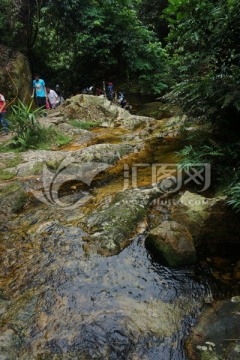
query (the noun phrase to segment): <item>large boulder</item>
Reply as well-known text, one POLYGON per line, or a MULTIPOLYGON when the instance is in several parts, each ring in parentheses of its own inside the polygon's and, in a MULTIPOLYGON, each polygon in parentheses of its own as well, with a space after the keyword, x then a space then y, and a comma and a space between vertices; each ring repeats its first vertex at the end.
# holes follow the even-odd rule
POLYGON ((159 196, 159 190, 156 188, 150 188, 127 190, 116 194, 109 204, 107 204, 101 209, 96 209, 86 220, 87 228, 91 236, 87 240, 91 249, 100 253, 107 255, 112 255, 116 254, 126 247, 131 241, 134 234, 140 229, 140 232, 146 230, 146 227, 138 225, 142 224, 147 214, 147 207, 155 197, 159 196))
POLYGON ((74 174, 76 175, 78 170, 83 171, 80 167, 83 163, 104 163, 109 165, 114 165, 124 156, 134 151, 134 146, 129 144, 96 144, 83 149, 70 151, 63 151, 40 150, 36 151, 30 150, 22 154, 22 162, 16 166, 14 170, 16 175, 19 177, 23 177, 31 175, 37 175, 43 172, 44 164, 59 171, 64 167, 68 170, 64 174, 71 174, 71 180, 74 180, 74 174))
POLYGON ((64 114, 65 118, 72 119, 78 119, 84 121, 88 121, 100 123, 105 126, 111 127, 122 126, 129 129, 134 129, 139 127, 142 125, 146 126, 154 122, 153 118, 146 117, 133 115, 116 104, 115 104, 102 95, 103 96, 97 96, 81 94, 72 97, 66 100, 61 108, 61 112, 64 114))
POLYGON ((198 194, 193 193, 189 191, 185 191, 180 197, 178 202, 174 206, 171 212, 171 219, 180 223, 188 227, 195 241, 197 241, 201 232, 204 227, 205 223, 211 212, 213 205, 223 200, 216 198, 207 198, 198 194))
POLYGON ((228 300, 214 302, 211 307, 205 307, 187 342, 187 347, 189 359, 194 360, 225 360, 229 359, 234 360, 239 360, 240 356, 240 347, 239 343, 240 335, 239 317, 240 305, 240 296, 232 298, 232 301, 228 300))
POLYGON ((146 246, 150 248, 155 254, 160 256, 166 261, 168 265, 173 266, 186 265, 194 263, 196 260, 196 253, 195 248, 192 237, 187 228, 173 221, 164 221, 161 225, 155 228, 150 231, 146 238, 146 246))
POLYGON ((5 97, 8 103, 12 102, 13 100, 18 98, 22 101, 26 101, 30 100, 31 90, 31 79, 32 79, 30 67, 28 60, 24 55, 19 52, 14 51, 0 44, 0 85, 1 91, 5 97))
POLYGON ((200 252, 208 253, 208 255, 230 255, 240 249, 240 236, 239 217, 226 202, 226 197, 222 196, 210 198, 205 197, 201 195, 186 191, 179 199, 177 203, 173 208, 171 212, 170 219, 175 221, 187 227, 192 235, 196 246, 198 247, 200 252))

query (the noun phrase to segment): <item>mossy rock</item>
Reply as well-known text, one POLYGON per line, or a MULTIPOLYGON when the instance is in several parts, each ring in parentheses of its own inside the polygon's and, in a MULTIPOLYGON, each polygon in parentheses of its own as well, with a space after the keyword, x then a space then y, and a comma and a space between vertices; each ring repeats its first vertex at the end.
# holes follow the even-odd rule
POLYGON ((126 190, 115 195, 111 203, 106 207, 97 210, 87 218, 88 230, 92 235, 89 241, 94 245, 98 252, 103 253, 106 255, 111 255, 116 254, 123 249, 130 243, 139 223, 143 220, 147 213, 148 206, 155 197, 160 196, 154 188, 146 188, 144 189, 126 190))
POLYGON ((173 221, 164 221, 161 225, 155 228, 150 231, 146 238, 146 245, 154 254, 159 256, 164 259, 167 264, 171 266, 176 266, 187 265, 192 264, 196 262, 196 253, 195 248, 192 237, 187 228, 173 221))
POLYGON ((240 238, 239 215, 232 210, 226 203, 226 197, 221 196, 217 197, 207 198, 201 195, 186 191, 179 199, 178 203, 173 208, 171 212, 171 219, 187 227, 193 237, 195 245, 198 247, 199 254, 206 253, 210 256, 218 254, 220 256, 231 255, 240 251, 240 238))
POLYGON ((6 99, 7 103, 16 98, 16 89, 18 90, 17 95, 18 98, 23 101, 30 100, 31 90, 31 80, 32 78, 30 66, 28 60, 24 55, 9 48, 3 45, 0 45, 0 86, 4 91, 4 95, 6 99))
POLYGON ((12 212, 16 213, 21 211, 26 204, 28 200, 28 196, 20 184, 14 182, 10 184, 7 184, 1 188, 0 192, 0 196, 1 208, 2 212, 6 214, 6 215, 12 213, 12 212))

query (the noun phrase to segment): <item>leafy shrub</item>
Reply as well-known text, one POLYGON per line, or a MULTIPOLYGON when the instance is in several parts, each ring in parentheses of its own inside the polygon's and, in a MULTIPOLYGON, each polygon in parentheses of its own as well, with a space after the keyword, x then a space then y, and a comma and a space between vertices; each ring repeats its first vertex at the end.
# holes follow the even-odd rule
MULTIPOLYGON (((238 170, 240 166, 240 159, 239 155, 240 151, 240 141, 230 143, 226 141, 224 144, 219 145, 205 134, 202 138, 200 136, 197 141, 195 136, 190 139, 195 141, 195 142, 186 146, 180 151, 177 154, 180 160, 179 164, 180 168, 185 169, 196 164, 209 163, 211 166, 211 184, 213 189, 218 188, 222 189, 223 193, 227 195, 228 198, 227 203, 233 207, 236 211, 240 211, 240 171, 238 170)), ((198 136, 199 132, 196 132, 196 136, 198 136)))
POLYGON ((16 134, 11 141, 11 144, 16 147, 21 147, 22 149, 35 148, 35 145, 38 141, 40 130, 40 125, 36 118, 44 113, 42 108, 32 109, 32 101, 29 105, 25 105, 22 101, 18 99, 17 105, 13 105, 11 108, 13 116, 13 124, 14 130, 16 134))
POLYGON ((68 136, 66 136, 57 130, 51 127, 45 128, 41 126, 38 120, 39 117, 45 114, 45 109, 40 108, 32 109, 32 103, 28 106, 19 100, 18 99, 18 104, 13 106, 12 107, 12 116, 11 120, 13 129, 16 134, 11 140, 8 145, 5 145, 1 151, 7 151, 9 146, 12 147, 17 148, 21 150, 25 150, 30 148, 35 149, 49 149, 53 145, 57 145, 59 146, 64 145, 72 139, 68 136))

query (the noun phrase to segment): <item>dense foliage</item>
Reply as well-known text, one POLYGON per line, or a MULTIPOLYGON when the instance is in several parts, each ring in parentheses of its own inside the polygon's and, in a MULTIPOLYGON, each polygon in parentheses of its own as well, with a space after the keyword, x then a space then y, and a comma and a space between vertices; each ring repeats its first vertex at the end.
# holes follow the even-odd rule
POLYGON ((34 45, 38 35, 38 26, 41 15, 41 11, 43 0, 1 0, 0 5, 0 20, 1 42, 2 43, 29 55, 34 45))
POLYGON ((180 105, 184 113, 189 115, 193 119, 209 120, 213 123, 221 123, 221 126, 226 126, 239 127, 240 113, 240 94, 239 90, 240 82, 240 45, 239 40, 240 34, 239 21, 240 9, 239 2, 235 0, 203 0, 200 2, 197 0, 171 0, 169 6, 165 11, 170 24, 169 45, 169 49, 172 55, 172 75, 176 78, 176 83, 169 97, 180 105))
POLYGON ((147 1, 135 0, 40 0, 33 1, 29 0, 3 0, 0 6, 0 28, 2 32, 2 42, 27 54, 30 60, 33 72, 38 71, 53 84, 61 82, 69 93, 80 92, 82 88, 91 84, 102 84, 102 80, 111 80, 127 87, 131 86, 138 92, 152 94, 161 94, 169 86, 168 67, 168 58, 167 53, 158 40, 166 36, 166 20, 160 20, 164 25, 163 35, 159 36, 159 29, 157 23, 163 9, 167 4, 166 0, 154 3, 155 12, 151 12, 147 1), (154 13, 154 20, 151 25, 149 20, 153 17, 154 13))
POLYGON ((142 0, 139 4, 139 14, 140 18, 143 22, 146 25, 154 31, 160 40, 161 42, 166 43, 166 38, 168 34, 168 24, 167 20, 163 17, 163 10, 167 8, 168 4, 168 0, 151 0, 153 1, 146 0, 142 0))
POLYGON ((240 163, 240 51, 239 39, 240 35, 239 21, 240 7, 238 0, 201 0, 169 0, 169 5, 165 12, 169 25, 168 49, 171 55, 171 73, 175 83, 171 92, 165 97, 179 106, 184 114, 188 115, 188 119, 191 123, 198 122, 203 125, 211 124, 207 137, 196 136, 193 146, 185 148, 181 154, 185 156, 185 162, 210 162, 212 166, 213 183, 217 186, 221 183, 225 186, 227 194, 231 196, 230 203, 240 210, 240 174, 238 170, 240 163))
POLYGON ((166 53, 153 32, 147 29, 138 18, 135 6, 137 1, 127 0, 110 0, 106 1, 76 0, 61 1, 57 0, 49 0, 43 10, 43 15, 40 23, 39 36, 36 48, 39 60, 43 50, 45 55, 42 59, 42 65, 49 68, 52 74, 60 79, 64 79, 65 85, 73 91, 79 91, 85 86, 95 83, 101 83, 104 78, 113 80, 124 79, 126 83, 133 82, 137 78, 139 88, 144 87, 145 92, 159 93, 166 85, 164 74, 165 74, 166 53), (154 79, 154 83, 149 83, 149 79, 154 79))

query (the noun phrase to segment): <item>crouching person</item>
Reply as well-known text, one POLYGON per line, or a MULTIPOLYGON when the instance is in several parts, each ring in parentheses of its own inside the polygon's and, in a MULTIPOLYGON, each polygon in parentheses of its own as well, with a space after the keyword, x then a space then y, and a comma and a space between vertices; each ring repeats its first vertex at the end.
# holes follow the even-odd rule
POLYGON ((47 92, 47 95, 49 103, 51 108, 54 109, 60 104, 60 100, 59 97, 56 92, 48 87, 46 88, 47 92))

